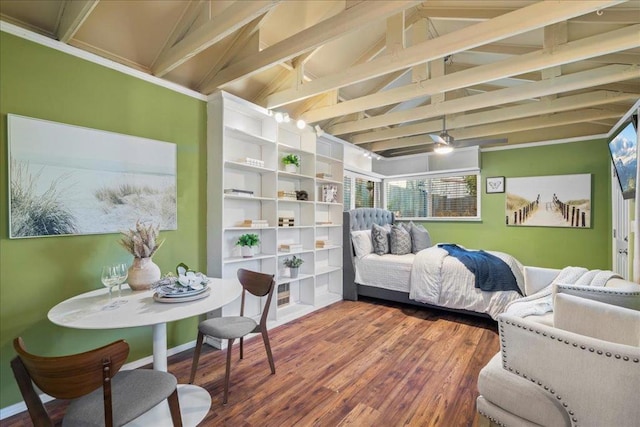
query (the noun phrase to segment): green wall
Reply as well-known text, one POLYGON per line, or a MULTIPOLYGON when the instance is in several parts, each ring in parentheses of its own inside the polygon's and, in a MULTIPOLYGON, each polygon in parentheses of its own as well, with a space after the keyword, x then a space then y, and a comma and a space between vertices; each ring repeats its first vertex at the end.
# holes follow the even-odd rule
MULTIPOLYGON (((161 231, 166 241, 153 259, 164 272, 172 270, 179 261, 201 270, 205 268, 205 230, 206 134, 206 103, 202 101, 4 33, 0 33, 0 169, 0 407, 4 408, 22 400, 15 384, 9 363, 14 354, 11 341, 17 336, 22 336, 31 350, 39 354, 53 355, 83 351, 124 337, 131 345, 130 362, 152 354, 151 327, 106 331, 81 331, 54 326, 47 319, 47 311, 57 303, 72 296, 101 287, 99 270, 103 264, 119 261, 130 262, 131 256, 118 245, 118 234, 8 240, 7 113, 15 114, 175 143, 178 155, 178 231, 161 231)), ((168 325, 168 345, 173 347, 195 339, 198 319, 194 318, 168 325)))
MULTIPOLYGON (((107 262, 130 261, 130 255, 118 246, 118 234, 8 240, 7 145, 6 122, 9 113, 176 143, 178 150, 178 230, 160 232, 166 241, 153 260, 165 271, 172 270, 178 262, 184 262, 201 271, 205 269, 206 103, 195 99, 4 33, 0 33, 0 167, 0 373, 0 407, 4 408, 21 400, 9 366, 9 361, 13 356, 12 339, 22 335, 33 352, 49 355, 71 353, 95 347, 120 338, 126 338, 131 346, 130 362, 152 354, 150 327, 109 331, 81 331, 54 326, 46 318, 47 311, 57 303, 72 296, 100 287, 100 267, 107 262)), ((579 265, 591 268, 609 268, 610 201, 609 156, 603 140, 482 153, 482 188, 486 176, 504 176, 508 177, 592 173, 592 229, 576 229, 529 227, 507 227, 504 223, 505 194, 482 194, 482 222, 427 222, 434 241, 454 241, 469 247, 499 250, 513 254, 525 264, 552 267, 579 265)), ((168 345, 172 347, 194 340, 198 318, 168 324, 168 345)))
POLYGON ((481 158, 482 191, 481 206, 482 222, 425 222, 434 242, 455 242, 471 248, 502 251, 513 255, 525 265, 559 268, 567 266, 582 266, 593 269, 611 269, 611 203, 610 158, 605 140, 597 140, 517 149, 483 152, 481 158), (588 229, 540 227, 515 227, 505 225, 505 193, 486 194, 485 177, 505 176, 507 180, 512 177, 579 174, 592 173, 592 227, 588 229))

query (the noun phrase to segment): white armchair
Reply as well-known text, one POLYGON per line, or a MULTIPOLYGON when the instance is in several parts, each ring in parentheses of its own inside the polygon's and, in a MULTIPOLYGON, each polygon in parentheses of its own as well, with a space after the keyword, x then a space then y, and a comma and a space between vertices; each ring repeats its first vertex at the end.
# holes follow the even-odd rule
POLYGON ((477 409, 481 416, 481 424, 505 426, 620 426, 638 426, 640 422, 640 406, 637 401, 640 388, 640 311, 609 304, 560 292, 555 296, 553 326, 544 325, 528 319, 505 314, 498 318, 501 347, 501 351, 481 370, 478 381, 479 396, 477 400, 477 409))

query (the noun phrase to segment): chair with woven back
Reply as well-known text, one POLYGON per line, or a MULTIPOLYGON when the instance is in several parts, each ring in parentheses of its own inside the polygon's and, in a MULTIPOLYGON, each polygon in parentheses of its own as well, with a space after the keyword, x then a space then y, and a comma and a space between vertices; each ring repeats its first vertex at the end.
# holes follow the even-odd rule
POLYGON ((120 426, 139 417, 166 399, 168 403, 174 427, 182 425, 177 389, 177 379, 170 373, 147 369, 140 369, 120 371, 129 353, 129 345, 123 339, 96 349, 77 354, 53 357, 45 357, 32 354, 27 351, 22 338, 18 336, 13 343, 17 356, 10 362, 13 372, 35 427, 54 425, 35 389, 33 383, 45 393, 59 399, 72 399, 64 414, 62 426, 120 426))
POLYGON ((238 269, 237 276, 243 288, 241 299, 240 316, 228 316, 213 318, 200 322, 198 335, 192 365, 189 384, 193 384, 203 343, 204 336, 227 340, 226 369, 223 401, 224 405, 228 400, 229 381, 230 377, 232 345, 235 339, 240 339, 239 345, 240 359, 243 359, 243 339, 247 334, 261 332, 272 374, 275 374, 275 368, 267 331, 267 318, 275 286, 274 276, 244 269, 238 269), (246 292, 258 297, 267 297, 259 323, 249 317, 244 317, 246 292))

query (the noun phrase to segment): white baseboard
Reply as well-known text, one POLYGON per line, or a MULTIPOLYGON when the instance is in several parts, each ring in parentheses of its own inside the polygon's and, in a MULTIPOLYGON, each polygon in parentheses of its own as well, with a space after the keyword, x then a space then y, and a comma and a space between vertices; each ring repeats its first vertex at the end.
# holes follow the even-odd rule
MULTIPOLYGON (((0 408, 0 420, 3 420, 14 415, 27 411, 26 404, 22 401, 4 408, 0 408)), ((148 356, 123 365, 122 370, 129 370, 136 369, 149 364, 153 364, 153 356, 148 356)), ((195 347, 195 340, 190 342, 168 349, 168 356, 172 356, 181 352, 195 347)), ((41 393, 39 396, 42 402, 45 403, 55 399, 47 394, 41 393)))

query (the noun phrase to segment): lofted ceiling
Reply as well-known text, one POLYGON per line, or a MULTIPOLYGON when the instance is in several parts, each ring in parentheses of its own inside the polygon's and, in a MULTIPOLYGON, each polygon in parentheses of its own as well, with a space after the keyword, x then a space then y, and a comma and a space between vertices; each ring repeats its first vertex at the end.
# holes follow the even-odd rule
POLYGON ((508 145, 606 134, 640 97, 640 0, 608 1, 430 0, 425 2, 405 0, 267 0, 0 0, 1 20, 207 95, 221 89, 270 109, 288 113, 294 119, 300 118, 317 128, 387 157, 433 150, 432 134, 441 133, 445 121, 447 130, 460 145, 507 137, 508 145))

